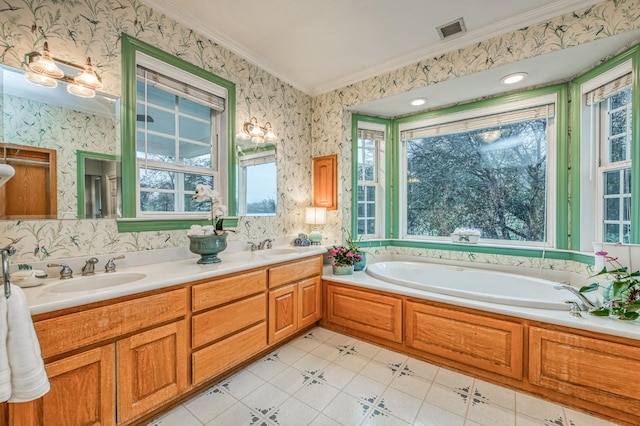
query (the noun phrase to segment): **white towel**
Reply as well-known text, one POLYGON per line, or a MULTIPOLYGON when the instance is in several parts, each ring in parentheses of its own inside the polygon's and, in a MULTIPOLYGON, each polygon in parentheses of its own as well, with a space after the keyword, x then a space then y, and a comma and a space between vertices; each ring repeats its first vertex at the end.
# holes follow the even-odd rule
POLYGON ((0 402, 5 402, 11 397, 11 371, 9 365, 6 343, 7 341, 7 300, 2 291, 0 291, 0 402))
POLYGON ((11 374, 11 396, 8 402, 25 402, 38 399, 49 391, 50 386, 42 358, 40 348, 31 317, 25 295, 22 289, 11 284, 11 297, 6 301, 7 309, 7 333, 6 346, 11 374))

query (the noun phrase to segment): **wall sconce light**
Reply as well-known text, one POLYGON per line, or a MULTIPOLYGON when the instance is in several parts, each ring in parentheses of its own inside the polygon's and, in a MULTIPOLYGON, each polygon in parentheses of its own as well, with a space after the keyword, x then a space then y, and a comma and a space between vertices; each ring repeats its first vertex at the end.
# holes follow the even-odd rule
POLYGON ((243 124, 243 130, 237 133, 236 138, 244 140, 250 140, 255 143, 276 142, 277 137, 273 130, 271 123, 267 122, 262 126, 259 125, 256 117, 252 117, 251 119, 243 124))
POLYGON ((309 239, 312 245, 320 245, 322 239, 322 235, 317 229, 317 225, 322 225, 326 224, 326 217, 327 209, 323 207, 305 207, 305 224, 314 225, 314 229, 309 235, 309 239))
POLYGON ((42 52, 31 52, 25 55, 25 63, 30 70, 25 75, 25 79, 31 83, 45 87, 53 88, 57 87, 58 81, 64 81, 67 85, 67 91, 71 94, 82 97, 91 98, 95 96, 95 90, 100 90, 103 86, 101 78, 97 74, 89 56, 85 65, 81 66, 76 64, 52 57, 49 50, 47 41, 42 52), (68 68, 71 73, 77 71, 77 75, 73 77, 65 73, 60 67, 68 68))

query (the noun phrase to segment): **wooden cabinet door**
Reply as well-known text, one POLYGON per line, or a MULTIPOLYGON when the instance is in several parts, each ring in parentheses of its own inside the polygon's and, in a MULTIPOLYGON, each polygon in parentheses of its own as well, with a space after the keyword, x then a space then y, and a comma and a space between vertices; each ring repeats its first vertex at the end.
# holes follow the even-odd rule
POLYGON ((533 384, 584 400, 615 408, 616 410, 629 413, 634 417, 627 417, 629 424, 640 424, 640 381, 634 378, 640 364, 640 347, 604 341, 599 339, 535 327, 529 327, 529 382, 533 384))
POLYGON ((313 161, 313 205, 316 207, 324 207, 328 210, 337 210, 337 154, 327 156, 314 158, 313 161))
POLYGON ((322 289, 320 276, 301 281, 298 285, 298 329, 312 324, 322 318, 322 289))
POLYGON ((406 342, 407 346, 451 360, 517 379, 521 379, 523 367, 522 354, 524 327, 520 324, 514 322, 472 314, 426 304, 406 301, 406 342))
POLYGON ((110 344, 50 363, 45 366, 51 385, 51 390, 40 399, 24 403, 9 403, 9 426, 110 426, 116 424, 115 402, 114 367, 114 345, 110 344))
POLYGON ((394 296, 349 288, 328 283, 326 297, 326 321, 355 331, 382 338, 395 342, 402 343, 402 299, 394 296))
POLYGON ((117 342, 118 422, 122 423, 161 406, 166 402, 183 393, 187 389, 188 369, 188 349, 186 326, 186 321, 182 320, 131 336, 117 342))
POLYGON ((269 291, 269 344, 276 342, 294 333, 298 328, 298 315, 297 311, 298 307, 297 298, 297 284, 291 284, 269 291))

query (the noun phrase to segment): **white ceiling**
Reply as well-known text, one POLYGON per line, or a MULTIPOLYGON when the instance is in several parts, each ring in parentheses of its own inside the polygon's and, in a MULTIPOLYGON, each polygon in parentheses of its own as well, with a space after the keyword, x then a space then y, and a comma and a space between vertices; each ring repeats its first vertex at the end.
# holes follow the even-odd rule
POLYGON ((320 0, 143 0, 148 5, 171 17, 306 93, 313 95, 324 93, 411 63, 552 18, 597 3, 602 0, 320 0), (461 17, 465 20, 467 32, 441 42, 435 28, 461 17))

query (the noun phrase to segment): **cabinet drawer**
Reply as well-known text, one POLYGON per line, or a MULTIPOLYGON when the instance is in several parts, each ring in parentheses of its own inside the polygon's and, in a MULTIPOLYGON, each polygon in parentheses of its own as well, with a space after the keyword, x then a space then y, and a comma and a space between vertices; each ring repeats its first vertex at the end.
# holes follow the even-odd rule
POLYGON ((164 293, 140 298, 58 317, 39 321, 34 324, 41 348, 43 359, 125 334, 184 316, 186 312, 187 289, 183 288, 164 293))
POLYGON ((207 343, 212 342, 221 338, 258 322, 266 320, 266 315, 267 297, 265 293, 206 312, 192 316, 192 346, 197 347, 207 343))
POLYGON ((319 255, 315 257, 285 264, 283 265, 273 267, 269 269, 269 289, 274 288, 281 285, 322 274, 322 259, 319 255))
POLYGON ((402 300, 396 297, 348 288, 327 284, 326 318, 328 322, 381 338, 400 343, 402 342, 402 300))
POLYGON ((406 301, 406 344, 410 347, 468 365, 518 379, 522 379, 522 349, 524 328, 521 324, 424 304, 406 301))
POLYGON ((192 357, 193 373, 193 384, 196 385, 209 379, 242 362, 266 347, 267 341, 267 334, 266 323, 264 322, 259 324, 212 345, 197 351, 193 353, 192 357))
POLYGON ((194 312, 213 307, 252 295, 266 290, 266 269, 264 269, 217 280, 202 284, 194 285, 192 289, 192 308, 194 312))
POLYGON ((640 348, 567 333, 534 327, 530 327, 529 336, 530 347, 529 364, 529 379, 530 383, 547 388, 585 400, 613 407, 640 417, 640 381, 632 378, 640 364, 640 348))

